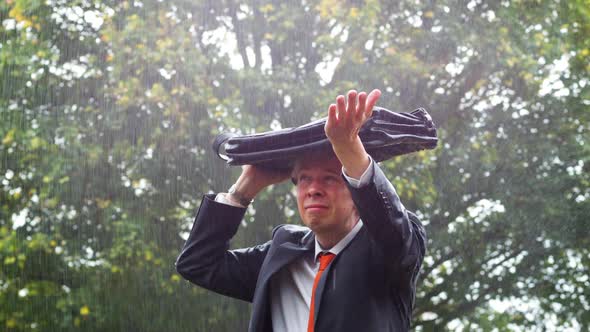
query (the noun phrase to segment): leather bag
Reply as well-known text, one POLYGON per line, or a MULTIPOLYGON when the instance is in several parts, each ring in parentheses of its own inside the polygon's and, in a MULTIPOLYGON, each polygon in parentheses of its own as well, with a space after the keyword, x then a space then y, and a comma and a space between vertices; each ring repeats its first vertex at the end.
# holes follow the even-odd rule
MULTIPOLYGON (((223 159, 230 165, 256 164, 265 167, 279 169, 288 169, 292 167, 296 159, 307 153, 325 151, 332 154, 332 147, 325 134, 324 129, 326 118, 323 118, 298 127, 247 135, 239 135, 231 133, 218 134, 213 143, 213 149, 218 156, 223 159)), ((394 112, 381 107, 374 106, 371 116, 360 129, 359 136, 367 152, 377 162, 386 160, 394 156, 402 155, 426 149, 435 149, 438 140, 435 126, 430 116, 424 108, 419 108, 411 112, 394 112)))

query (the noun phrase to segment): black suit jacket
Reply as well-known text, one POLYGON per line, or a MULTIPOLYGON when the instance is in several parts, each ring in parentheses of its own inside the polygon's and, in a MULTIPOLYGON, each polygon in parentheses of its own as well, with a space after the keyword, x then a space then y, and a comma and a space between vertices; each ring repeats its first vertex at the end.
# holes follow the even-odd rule
MULTIPOLYGON (((364 226, 345 249, 336 257, 323 274, 316 291, 315 307, 316 313, 315 331, 409 331, 417 277, 425 252, 426 237, 424 229, 415 215, 404 208, 395 190, 377 164, 373 162, 373 176, 369 183, 359 189, 348 185, 364 226)), ((314 235, 308 228, 294 225, 282 225, 274 228, 271 241, 250 248, 229 250, 229 241, 237 231, 246 209, 215 202, 214 195, 205 195, 189 237, 176 262, 177 271, 186 279, 198 285, 222 294, 254 303, 248 331, 254 332, 272 331, 270 301, 270 280, 278 271, 306 253, 314 252, 314 235)))

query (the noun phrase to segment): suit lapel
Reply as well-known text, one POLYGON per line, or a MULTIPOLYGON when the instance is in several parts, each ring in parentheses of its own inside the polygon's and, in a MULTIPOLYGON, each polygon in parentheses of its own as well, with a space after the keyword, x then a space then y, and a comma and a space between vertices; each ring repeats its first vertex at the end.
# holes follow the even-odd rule
POLYGON ((366 232, 366 228, 363 226, 355 236, 342 250, 333 260, 322 274, 317 286, 315 295, 314 308, 314 326, 319 316, 318 312, 319 312, 321 302, 325 287, 329 287, 329 285, 326 285, 327 281, 329 275, 332 274, 331 280, 333 280, 335 286, 336 280, 336 266, 338 262, 342 255, 346 255, 346 249, 352 245, 356 239, 365 235, 362 233, 366 232))
POLYGON ((270 324, 270 309, 269 305, 270 291, 270 279, 276 272, 307 252, 313 250, 315 242, 315 238, 310 230, 306 235, 298 239, 295 234, 290 240, 280 244, 269 252, 267 259, 261 271, 255 292, 253 301, 254 305, 253 309, 252 318, 250 322, 249 331, 267 331, 264 327, 270 324))
POLYGON ((268 268, 263 271, 263 275, 261 275, 261 285, 265 285, 276 272, 296 259, 305 253, 312 250, 315 243, 314 233, 310 232, 297 242, 284 242, 277 247, 268 263, 268 268))

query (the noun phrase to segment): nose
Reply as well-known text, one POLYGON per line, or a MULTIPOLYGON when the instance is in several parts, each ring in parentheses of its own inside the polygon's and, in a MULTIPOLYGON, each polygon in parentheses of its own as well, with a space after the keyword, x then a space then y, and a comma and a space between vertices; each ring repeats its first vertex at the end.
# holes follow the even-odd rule
POLYGON ((313 180, 309 185, 307 189, 307 196, 312 197, 320 197, 324 195, 324 192, 322 186, 319 182, 320 181, 313 180))

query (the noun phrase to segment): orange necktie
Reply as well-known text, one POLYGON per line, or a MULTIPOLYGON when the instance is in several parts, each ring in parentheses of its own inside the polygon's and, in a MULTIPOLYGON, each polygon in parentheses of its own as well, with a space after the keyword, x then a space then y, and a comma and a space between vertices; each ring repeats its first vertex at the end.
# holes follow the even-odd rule
POLYGON ((310 307, 310 311, 307 332, 314 332, 314 309, 315 293, 317 285, 320 279, 323 272, 327 267, 336 255, 332 253, 326 252, 328 253, 321 253, 319 257, 320 262, 320 266, 318 271, 315 277, 313 287, 310 307))

